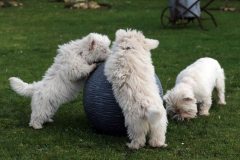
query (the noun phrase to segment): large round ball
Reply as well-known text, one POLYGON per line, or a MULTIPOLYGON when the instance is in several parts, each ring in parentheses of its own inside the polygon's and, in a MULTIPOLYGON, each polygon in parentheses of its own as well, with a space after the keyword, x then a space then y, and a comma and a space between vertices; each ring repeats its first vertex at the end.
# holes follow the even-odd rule
MULTIPOLYGON (((127 131, 127 130, 124 123, 124 117, 121 109, 116 101, 115 97, 114 97, 112 89, 112 85, 108 82, 106 77, 104 74, 104 69, 105 63, 102 63, 88 78, 85 84, 83 94, 83 101, 84 109, 86 114, 93 126, 96 131, 102 133, 110 135, 121 136, 126 135, 127 131)), ((163 92, 162 88, 161 83, 156 74, 155 75, 156 81, 159 88, 161 98, 163 98, 163 92)))

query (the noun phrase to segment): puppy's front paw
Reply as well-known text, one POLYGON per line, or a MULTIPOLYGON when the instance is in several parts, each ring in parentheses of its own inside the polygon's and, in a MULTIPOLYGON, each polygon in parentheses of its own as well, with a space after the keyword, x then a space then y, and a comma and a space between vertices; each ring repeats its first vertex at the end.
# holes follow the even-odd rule
POLYGON ((204 116, 209 116, 210 114, 208 110, 201 110, 199 113, 199 115, 204 116))
POLYGON ((30 121, 29 126, 34 128, 35 129, 42 129, 43 127, 41 124, 41 123, 34 121, 32 122, 31 123, 30 121))
POLYGON ((138 143, 130 142, 132 143, 128 143, 126 144, 129 148, 134 149, 138 149, 144 146, 144 144, 142 145, 138 143))
POLYGON ((167 147, 167 144, 159 142, 155 140, 150 140, 149 143, 150 146, 156 148, 163 148, 167 147))
POLYGON ((33 125, 29 125, 32 127, 33 127, 33 128, 38 130, 43 128, 42 125, 38 125, 34 124, 33 125))
POLYGON ((97 69, 97 64, 95 63, 94 62, 91 66, 91 71, 93 71, 96 67, 97 69))
POLYGON ((224 101, 218 101, 218 104, 222 105, 226 105, 226 102, 224 101))

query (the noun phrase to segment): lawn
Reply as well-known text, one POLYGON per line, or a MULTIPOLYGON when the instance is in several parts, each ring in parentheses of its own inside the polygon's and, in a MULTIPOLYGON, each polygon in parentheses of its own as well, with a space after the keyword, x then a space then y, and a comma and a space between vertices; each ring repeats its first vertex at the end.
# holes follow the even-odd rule
MULTIPOLYGON (((98 0, 97 2, 111 5, 111 9, 65 9, 66 2, 53 2, 46 0, 18 0, 24 5, 19 7, 0 8, 0 66, 1 70, 0 87, 0 160, 11 159, 106 159, 195 159, 238 159, 240 148, 240 70, 240 30, 239 11, 229 11, 211 10, 219 27, 215 27, 211 20, 203 21, 204 31, 199 27, 197 21, 184 27, 178 25, 163 29, 160 22, 160 16, 164 8, 168 6, 168 1, 148 0, 98 0), (28 83, 41 80, 45 72, 53 62, 58 46, 71 40, 81 38, 92 32, 108 35, 111 40, 115 40, 115 33, 119 28, 125 29, 130 28, 141 30, 146 37, 159 40, 160 44, 158 48, 152 51, 152 57, 156 73, 161 81, 165 92, 173 87, 178 73, 196 60, 202 57, 211 57, 218 60, 225 71, 226 77, 226 106, 221 106, 216 103, 216 95, 213 93, 213 104, 208 117, 201 117, 188 121, 177 121, 169 119, 166 140, 168 147, 163 149, 155 149, 148 146, 138 150, 127 149, 125 143, 130 141, 127 137, 115 137, 96 133, 84 112, 81 92, 76 100, 62 105, 53 118, 55 122, 46 124, 42 130, 34 130, 28 126, 31 112, 30 103, 30 98, 23 98, 10 89, 8 78, 13 76, 18 77, 28 83)), ((219 8, 225 5, 225 0, 218 0, 211 3, 211 8, 219 8)), ((229 6, 240 8, 240 0, 230 0, 229 6)), ((200 4, 205 4, 208 0, 202 0, 200 4)))

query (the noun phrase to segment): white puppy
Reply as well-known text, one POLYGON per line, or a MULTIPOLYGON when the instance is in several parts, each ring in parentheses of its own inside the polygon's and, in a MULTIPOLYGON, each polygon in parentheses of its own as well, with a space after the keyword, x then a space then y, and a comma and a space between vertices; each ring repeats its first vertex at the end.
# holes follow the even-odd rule
POLYGON ((221 67, 217 61, 211 58, 201 58, 195 62, 179 73, 177 77, 175 86, 172 90, 168 91, 164 97, 164 99, 166 102, 166 108, 167 112, 172 118, 176 118, 180 120, 195 118, 197 113, 197 103, 200 103, 200 108, 199 115, 203 115, 205 116, 209 115, 209 110, 211 106, 212 102, 212 92, 215 87, 218 93, 219 104, 224 105, 226 104, 225 99, 225 80, 224 71, 221 67))
POLYGON ((58 55, 54 58, 54 62, 52 66, 46 71, 45 75, 41 81, 30 84, 25 83, 21 80, 19 78, 13 77, 10 78, 10 84, 13 90, 17 92, 20 95, 32 98, 31 105, 32 112, 31 115, 31 119, 29 125, 36 129, 41 129, 43 123, 48 122, 53 122, 52 117, 58 109, 60 105, 64 103, 72 100, 76 98, 80 90, 84 85, 86 78, 92 70, 93 71, 96 67, 96 62, 106 60, 107 57, 110 51, 109 49, 110 41, 107 36, 102 35, 95 33, 90 33, 89 35, 80 39, 70 42, 59 47, 58 51, 58 55))
POLYGON ((137 149, 145 145, 147 132, 149 135, 149 144, 153 147, 165 147, 165 136, 167 125, 167 117, 165 108, 164 108, 162 100, 159 94, 159 90, 154 76, 155 72, 152 63, 150 50, 156 48, 159 43, 157 40, 149 39, 145 38, 141 32, 134 30, 128 30, 126 31, 121 29, 116 32, 116 38, 114 43, 113 41, 112 52, 106 61, 104 72, 108 80, 112 85, 113 92, 116 99, 123 112, 125 119, 125 125, 127 128, 128 135, 132 142, 127 144, 130 148, 137 149))

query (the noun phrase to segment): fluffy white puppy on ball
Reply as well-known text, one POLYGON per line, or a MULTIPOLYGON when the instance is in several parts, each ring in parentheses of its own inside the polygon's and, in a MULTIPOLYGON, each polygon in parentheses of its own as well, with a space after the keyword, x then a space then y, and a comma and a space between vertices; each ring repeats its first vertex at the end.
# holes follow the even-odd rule
POLYGON ((53 122, 52 117, 58 109, 60 105, 64 103, 72 100, 76 98, 79 93, 80 89, 82 89, 87 78, 90 72, 91 72, 97 67, 96 62, 106 60, 110 51, 109 49, 110 41, 107 36, 95 33, 91 33, 85 37, 81 39, 75 40, 60 46, 59 47, 57 56, 54 58, 54 62, 50 68, 46 72, 42 80, 40 81, 29 84, 22 81, 21 79, 14 77, 9 78, 12 89, 20 95, 32 98, 31 105, 32 112, 31 115, 31 119, 29 125, 36 129, 41 129, 44 122, 53 122))
POLYGON ((163 102, 159 94, 159 89, 156 83, 154 65, 153 67, 150 50, 154 49, 158 46, 159 42, 156 40, 146 38, 140 31, 132 30, 123 30, 121 29, 116 32, 116 38, 113 44, 111 53, 106 61, 104 72, 108 80, 112 85, 114 95, 118 103, 122 110, 125 120, 125 124, 129 138, 131 139, 131 143, 127 144, 129 148, 138 149, 145 145, 147 133, 149 136, 149 145, 153 147, 166 147, 165 141, 165 137, 167 126, 167 118, 166 111, 163 105, 163 102))

